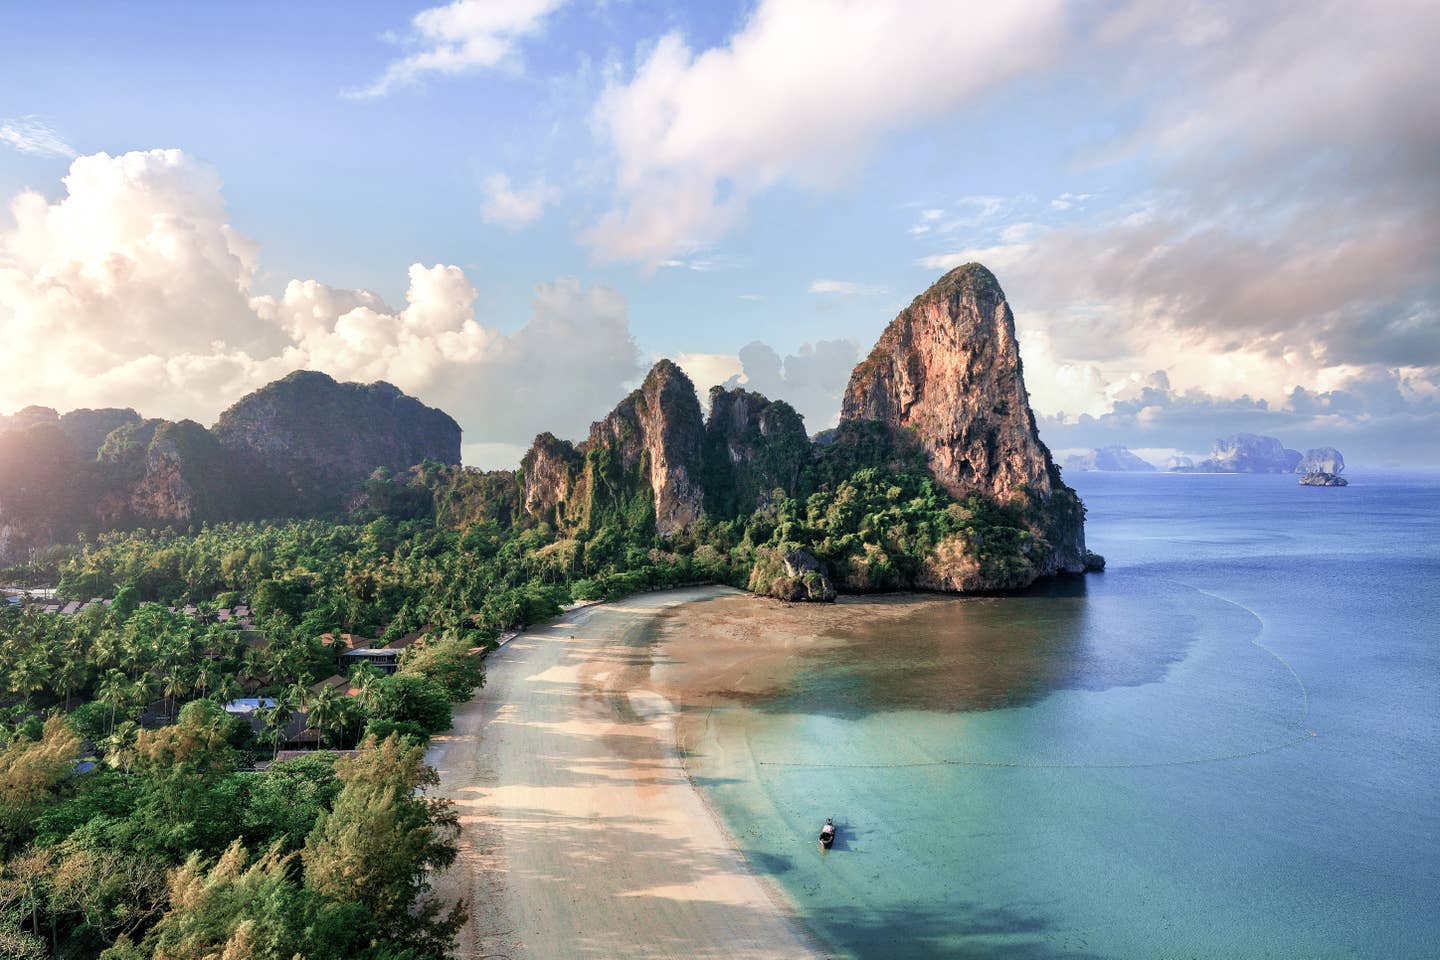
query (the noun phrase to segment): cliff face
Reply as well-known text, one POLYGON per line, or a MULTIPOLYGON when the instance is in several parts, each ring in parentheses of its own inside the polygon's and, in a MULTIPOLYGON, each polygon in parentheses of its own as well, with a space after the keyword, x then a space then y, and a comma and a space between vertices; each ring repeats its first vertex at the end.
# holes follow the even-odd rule
POLYGON ((705 430, 706 511, 718 516, 742 516, 768 504, 774 489, 783 490, 786 496, 797 495, 802 472, 810 456, 810 445, 801 416, 785 401, 772 401, 760 394, 738 388, 728 389, 717 386, 710 391, 710 413, 705 430))
POLYGON ((1012 312, 995 277, 983 266, 971 263, 949 272, 891 321, 871 353, 853 372, 843 400, 842 420, 880 422, 894 431, 911 431, 924 449, 933 475, 954 496, 961 499, 974 492, 1002 503, 1023 504, 1045 546, 1036 558, 1036 575, 1085 569, 1083 508, 1072 490, 1063 484, 1047 447, 1040 440, 1024 383, 1012 312))
POLYGON ((1327 474, 1337 476, 1345 471, 1345 462, 1342 454, 1335 447, 1320 447, 1307 450, 1303 458, 1293 472, 1304 474, 1327 474))
POLYGON ((214 436, 201 425, 191 420, 176 422, 154 419, 127 423, 110 433, 99 451, 103 492, 96 506, 100 526, 183 525, 210 520, 242 518, 252 514, 251 506, 232 483, 232 464, 214 436))
POLYGON ((142 418, 135 410, 127 408, 113 408, 85 409, 81 408, 67 413, 58 418, 59 425, 81 450, 86 451, 92 456, 114 430, 126 425, 140 422, 142 418))
POLYGON ((1192 470, 1196 472, 1284 473, 1294 472, 1302 459, 1302 455, 1297 451, 1285 448, 1278 438, 1245 433, 1241 433, 1217 440, 1213 443, 1210 457, 1196 464, 1192 470))
POLYGON ((704 491, 701 480, 703 420, 693 384, 683 371, 668 359, 654 365, 639 389, 631 393, 604 419, 592 424, 588 439, 577 447, 548 434, 539 435, 522 462, 525 511, 534 517, 596 528, 611 518, 630 525, 652 519, 657 533, 665 537, 693 523, 703 515, 704 491))
POLYGON ((143 420, 130 409, 75 410, 62 416, 47 407, 28 407, 10 416, 0 416, 0 564, 15 563, 52 544, 71 540, 78 533, 140 525, 184 525, 204 521, 325 513, 339 510, 358 485, 381 466, 398 473, 427 458, 453 464, 459 461, 460 429, 451 418, 385 384, 339 384, 326 375, 301 372, 258 390, 227 410, 213 432, 192 421, 143 420))
POLYGON ((244 473, 263 486, 266 473, 279 478, 281 487, 275 508, 299 513, 339 509, 349 489, 382 467, 398 473, 427 458, 451 465, 459 462, 461 432, 457 423, 442 411, 426 406, 387 383, 339 383, 321 372, 297 371, 248 395, 222 413, 212 432, 244 473))
POLYGON ((538 519, 559 523, 565 519, 565 506, 577 502, 576 487, 583 472, 585 457, 573 444, 547 432, 538 435, 521 463, 521 474, 524 479, 523 507, 526 513, 538 519))
POLYGON ((1067 457, 1063 467, 1067 470, 1114 472, 1150 472, 1156 469, 1154 465, 1135 454, 1122 445, 1113 445, 1091 450, 1084 454, 1077 454, 1067 457))
POLYGON ((638 474, 652 490, 656 530, 664 537, 694 522, 702 515, 704 493, 700 483, 703 419, 693 383, 679 367, 667 359, 656 363, 639 389, 623 400, 611 414, 591 428, 586 455, 608 449, 621 476, 638 474))
POLYGON ((30 408, 6 420, 8 429, 0 430, 0 564, 24 562, 33 553, 91 527, 90 508, 94 494, 93 450, 88 456, 61 427, 53 410, 47 411, 51 416, 29 416, 42 408, 30 408))

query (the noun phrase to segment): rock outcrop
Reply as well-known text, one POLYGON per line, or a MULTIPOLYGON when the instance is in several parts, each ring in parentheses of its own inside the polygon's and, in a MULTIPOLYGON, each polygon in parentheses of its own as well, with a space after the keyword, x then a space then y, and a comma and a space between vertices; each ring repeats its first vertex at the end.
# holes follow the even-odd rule
POLYGON ((1193 469, 1195 465, 1193 458, 1183 455, 1176 455, 1171 457, 1167 460, 1166 467, 1166 471, 1188 471, 1193 469))
POLYGON ((744 389, 715 386, 710 393, 710 411, 705 430, 706 511, 717 516, 742 516, 769 504, 776 489, 791 497, 798 492, 802 473, 810 456, 810 443, 801 417, 790 405, 744 389))
POLYGON ((670 360, 661 360, 651 369, 644 382, 603 419, 593 424, 586 441, 574 446, 549 434, 539 435, 522 462, 525 511, 533 517, 595 530, 612 519, 628 526, 650 522, 663 538, 697 521, 704 513, 703 462, 704 423, 694 387, 688 376, 670 360))
POLYGON ((0 564, 23 562, 40 550, 91 529, 90 509, 95 495, 94 452, 87 453, 63 430, 53 409, 32 407, 6 419, 5 429, 0 430, 0 564))
POLYGON ((833 602, 836 598, 837 592, 823 564, 810 553, 802 549, 764 547, 759 550, 749 578, 748 589, 755 593, 793 602, 833 602))
POLYGON ((192 420, 172 421, 152 419, 126 423, 107 436, 98 453, 104 492, 96 504, 97 515, 102 527, 185 525, 212 520, 249 518, 255 508, 235 486, 231 462, 213 434, 192 420))
POLYGON ((1315 486, 1334 486, 1339 487, 1348 486, 1348 480, 1336 474, 1327 472, 1315 472, 1305 474, 1299 481, 1300 485, 1315 486))
POLYGON ((428 407, 388 383, 341 383, 320 372, 297 371, 242 398, 222 414, 211 431, 233 459, 241 475, 257 488, 268 487, 271 511, 307 514, 340 509, 350 489, 381 467, 398 472, 427 459, 446 464, 459 464, 461 429, 445 412, 428 407))
POLYGON ((1210 457, 1189 468, 1194 472, 1219 473, 1292 473, 1303 458, 1298 451, 1285 448, 1278 438, 1245 433, 1241 433, 1217 440, 1213 443, 1210 457))
POLYGON ((853 372, 842 403, 842 421, 878 421, 894 431, 912 432, 926 452, 932 474, 958 500, 974 494, 1023 507, 1040 540, 1034 560, 1035 576, 1083 571, 1086 565, 1083 525, 1084 510, 1074 492, 1063 483, 1046 446, 1040 440, 1025 386, 1012 312, 994 275, 974 262, 950 271, 891 321, 871 353, 853 372))
POLYGON ((1065 470, 1112 472, 1152 472, 1156 469, 1154 465, 1135 454, 1123 445, 1111 445, 1067 457, 1064 464, 1065 470))
POLYGON ((400 473, 425 459, 459 463, 460 429, 451 418, 385 384, 341 384, 322 374, 299 372, 261 389, 229 408, 212 431, 193 421, 144 420, 132 409, 75 410, 62 416, 51 408, 34 406, 0 418, 0 565, 22 561, 35 552, 85 533, 135 526, 185 526, 204 521, 336 513, 377 467, 400 473))
POLYGON ((1293 472, 1303 474, 1329 474, 1337 476, 1345 471, 1345 462, 1342 454, 1334 447, 1321 447, 1308 449, 1304 456, 1293 472))
POLYGON ((580 501, 576 487, 581 481, 585 460, 584 453, 570 442, 557 438, 547 431, 537 436, 521 462, 521 474, 524 488, 523 505, 525 511, 533 517, 558 524, 564 521, 564 506, 580 501))
POLYGON ((135 410, 127 408, 101 408, 97 409, 78 409, 69 412, 58 418, 59 425, 81 450, 94 454, 112 432, 123 426, 140 422, 142 418, 135 410))

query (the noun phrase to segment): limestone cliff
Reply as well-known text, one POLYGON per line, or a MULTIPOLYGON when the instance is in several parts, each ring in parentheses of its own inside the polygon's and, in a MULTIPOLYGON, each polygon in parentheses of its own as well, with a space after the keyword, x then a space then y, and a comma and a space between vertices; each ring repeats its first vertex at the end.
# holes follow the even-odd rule
POLYGON ((58 422, 62 430, 66 432, 81 450, 93 457, 109 435, 115 430, 123 426, 139 422, 142 418, 135 410, 127 408, 107 408, 93 409, 83 408, 68 412, 59 418, 58 422))
POLYGON ((1112 472, 1152 472, 1156 469, 1154 465, 1135 454, 1123 445, 1110 445, 1104 447, 1090 450, 1082 454, 1073 454, 1066 458, 1064 465, 1065 470, 1112 472))
POLYGON ((1193 472, 1216 473, 1293 473, 1303 457, 1298 451, 1285 448, 1279 439, 1274 437, 1242 433, 1215 440, 1212 446, 1211 455, 1191 468, 1193 472))
POLYGON ((1295 468, 1293 472, 1303 474, 1328 474, 1337 476, 1345 471, 1345 461, 1340 451, 1332 447, 1321 447, 1308 449, 1303 458, 1295 468))
POLYGON ((612 518, 627 526, 651 522, 662 538, 688 526, 703 515, 702 459, 703 419, 694 387, 688 376, 670 360, 660 360, 641 384, 602 420, 592 424, 587 441, 575 447, 548 434, 539 436, 522 462, 525 510, 533 517, 595 528, 612 518))
POLYGON ((95 506, 101 527, 186 525, 211 520, 244 518, 254 514, 254 507, 234 484, 232 465, 214 435, 191 419, 176 422, 153 419, 126 423, 107 436, 98 453, 102 474, 102 493, 95 506))
POLYGON ((782 490, 786 496, 795 496, 799 490, 802 473, 810 457, 810 445, 801 416, 785 401, 773 401, 756 392, 717 386, 710 391, 710 411, 705 430, 705 475, 707 512, 722 517, 743 516, 768 503, 774 490, 782 490))
POLYGON ((459 463, 460 429, 448 415, 430 408, 387 384, 341 384, 322 374, 300 372, 256 391, 227 410, 213 432, 192 421, 143 420, 131 409, 74 410, 62 416, 49 407, 32 406, 0 419, 0 565, 18 562, 51 545, 73 540, 77 534, 134 526, 184 526, 203 521, 335 513, 377 467, 401 473, 425 459, 459 463))
POLYGON ((854 370, 843 400, 842 421, 876 421, 897 432, 911 432, 923 448, 933 475, 957 500, 973 494, 1022 507, 1039 540, 1033 562, 1035 577, 1086 568, 1082 506, 1072 490, 1065 486, 1047 448, 1040 439, 1026 393, 1012 312, 995 277, 984 267, 973 262, 950 271, 892 320, 867 358, 854 370))
POLYGON ((525 512, 533 517, 562 525, 566 518, 565 508, 569 505, 578 503, 577 486, 582 480, 585 456, 573 443, 557 438, 548 431, 537 436, 521 463, 524 490, 523 503, 525 512))
POLYGON ((61 427, 53 409, 48 417, 29 415, 43 408, 29 408, 10 418, 0 433, 0 564, 20 563, 47 547, 91 528, 90 507, 94 497, 93 450, 87 455, 61 427))
POLYGON ((272 512, 305 513, 338 510, 353 487, 381 467, 398 473, 426 459, 452 464, 460 462, 461 429, 449 415, 421 403, 388 383, 340 383, 321 372, 297 371, 250 394, 222 413, 212 432, 233 459, 240 474, 259 487, 279 481, 271 507, 272 512))

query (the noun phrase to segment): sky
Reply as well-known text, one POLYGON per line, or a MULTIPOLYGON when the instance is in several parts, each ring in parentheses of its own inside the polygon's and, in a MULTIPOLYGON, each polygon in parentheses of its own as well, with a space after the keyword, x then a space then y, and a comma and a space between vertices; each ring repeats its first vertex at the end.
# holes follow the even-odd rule
POLYGON ((1440 77, 1440 7, 1429 0, 1183 3, 917 0, 771 0, 691 3, 612 0, 458 0, 452 3, 9 4, 0 17, 0 408, 117 406, 209 424, 235 398, 297 368, 321 369, 342 380, 386 380, 453 415, 463 427, 466 463, 511 468, 538 431, 579 439, 663 356, 677 360, 701 389, 735 383, 793 403, 814 432, 834 424, 848 373, 898 311, 951 267, 977 259, 995 272, 1015 313, 1028 386, 1045 442, 1059 453, 1119 442, 1158 462, 1236 431, 1268 433, 1297 448, 1333 444, 1355 465, 1440 464, 1440 77))

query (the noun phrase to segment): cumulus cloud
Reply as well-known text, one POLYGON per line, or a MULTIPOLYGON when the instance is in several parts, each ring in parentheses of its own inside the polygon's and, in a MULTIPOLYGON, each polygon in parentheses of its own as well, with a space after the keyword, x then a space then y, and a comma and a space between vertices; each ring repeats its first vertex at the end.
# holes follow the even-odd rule
POLYGON ((485 198, 482 208, 482 219, 486 222, 493 222, 512 229, 526 226, 539 218, 553 198, 553 193, 542 180, 538 180, 526 188, 514 187, 507 175, 500 173, 488 177, 483 184, 485 198))
POLYGON ((423 9, 413 17, 408 32, 394 39, 413 50, 389 65, 379 77, 368 86, 348 93, 351 98, 370 98, 382 96, 399 87, 412 85, 429 75, 454 76, 500 65, 511 57, 518 40, 540 30, 548 16, 565 4, 566 0, 455 0, 450 4, 423 9))
POLYGON ((1048 64, 1058 51, 1065 11, 1060 0, 1027 0, 962 11, 950 2, 894 5, 842 0, 763 0, 726 44, 697 53, 675 32, 660 39, 629 80, 611 85, 595 110, 594 124, 615 152, 615 206, 583 237, 602 258, 653 264, 716 240, 742 218, 749 197, 782 181, 814 187, 830 183, 861 158, 879 135, 955 110, 1000 83, 1048 64), (816 24, 824 24, 824 41, 816 42, 816 24))
POLYGON ((0 120, 0 143, 22 153, 45 157, 73 158, 78 154, 53 127, 35 115, 28 115, 23 117, 0 120))
POLYGON ((750 342, 737 355, 742 371, 725 382, 726 387, 742 386, 773 399, 782 399, 791 404, 806 420, 807 429, 812 433, 834 426, 838 419, 843 393, 859 357, 858 347, 852 340, 836 339, 803 344, 797 351, 782 358, 774 348, 760 341, 750 342))
POLYGON ((732 354, 698 353, 683 353, 674 358, 676 363, 689 375, 696 387, 703 401, 710 387, 732 382, 743 375, 743 366, 739 358, 732 354))
POLYGON ((1120 443, 1136 449, 1171 448, 1197 458, 1206 454, 1216 438, 1242 431, 1277 436, 1288 446, 1299 449, 1327 445, 1339 447, 1353 465, 1379 466, 1399 463, 1440 462, 1440 378, 1416 369, 1376 370, 1351 380, 1346 388, 1319 392, 1296 387, 1279 403, 1244 395, 1229 397, 1197 389, 1178 391, 1160 370, 1140 380, 1119 396, 1110 411, 1098 416, 1085 415, 1071 419, 1054 416, 1038 418, 1041 436, 1052 448, 1077 449, 1120 443))
POLYGON ((387 380, 450 412, 463 424, 470 449, 497 451, 526 442, 543 428, 579 434, 640 373, 640 353, 630 334, 625 300, 616 291, 566 278, 537 286, 528 323, 508 333, 474 315, 475 290, 459 266, 411 265, 404 306, 392 307, 372 291, 332 287, 316 280, 291 280, 277 296, 253 291, 260 248, 230 226, 217 173, 177 150, 158 150, 113 157, 102 154, 76 159, 64 181, 65 195, 53 202, 36 193, 23 193, 11 203, 11 224, 0 227, 0 323, 9 335, 0 359, 0 409, 42 402, 59 408, 130 404, 152 415, 208 420, 245 392, 297 368, 321 369, 340 379, 387 380))
MULTIPOLYGON (((1433 5, 1397 0, 1364 15, 1348 4, 1326 2, 1300 10, 1283 4, 1215 3, 1161 11, 1141 2, 1118 5, 1074 45, 1072 56, 1143 118, 1083 161, 1099 166, 1143 160, 1154 179, 1145 192, 1103 205, 1084 194, 1062 194, 1049 204, 1064 219, 1019 231, 979 223, 951 246, 929 231, 919 237, 934 250, 916 261, 928 269, 946 269, 975 259, 993 268, 1011 295, 1026 352, 1027 378, 1038 409, 1073 426, 1082 415, 1112 426, 1184 426, 1179 412, 1234 422, 1291 422, 1296 389, 1327 396, 1358 396, 1380 405, 1404 368, 1410 385, 1440 380, 1440 186, 1432 159, 1440 154, 1440 103, 1428 92, 1440 84, 1440 63, 1423 52, 1440 44, 1440 13, 1433 5), (1181 400, 1127 410, 1115 393, 1155 369, 1164 370, 1181 400)), ((1358 408, 1340 405, 1325 414, 1331 422, 1358 430, 1365 422, 1358 408)))

